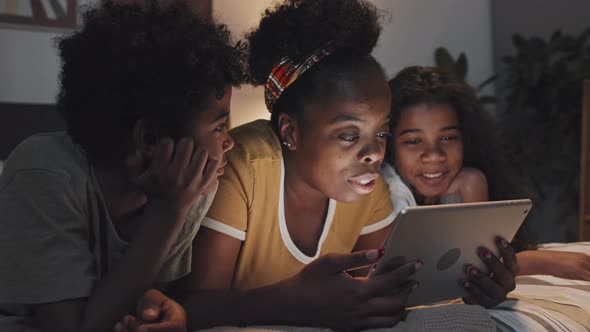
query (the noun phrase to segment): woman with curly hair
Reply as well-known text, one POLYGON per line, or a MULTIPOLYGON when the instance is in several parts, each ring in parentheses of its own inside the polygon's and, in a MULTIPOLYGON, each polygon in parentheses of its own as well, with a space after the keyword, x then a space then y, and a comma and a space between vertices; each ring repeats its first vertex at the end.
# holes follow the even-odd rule
MULTIPOLYGON (((391 125, 394 135, 388 146, 387 160, 392 167, 386 164, 383 169, 383 174, 390 187, 392 200, 397 213, 407 206, 510 199, 516 198, 514 183, 500 149, 502 144, 493 127, 493 122, 478 101, 472 88, 459 79, 439 69, 428 67, 408 67, 397 74, 389 83, 392 94, 392 109, 391 125)), ((582 253, 547 251, 536 251, 532 233, 525 220, 512 243, 518 253, 519 275, 548 274, 565 278, 590 280, 590 257, 582 253)))
MULTIPOLYGON (((356 329, 393 326, 401 319, 408 296, 417 283, 408 278, 423 265, 420 261, 411 261, 386 273, 368 278, 357 269, 375 263, 383 253, 378 248, 390 230, 393 217, 387 187, 379 175, 389 134, 390 94, 383 69, 371 55, 380 33, 379 12, 372 4, 362 0, 306 0, 284 2, 266 11, 258 27, 249 34, 249 66, 252 83, 264 85, 266 106, 271 113, 271 121, 259 120, 234 129, 231 133, 237 146, 228 153, 228 166, 220 181, 219 191, 195 240, 193 255, 193 269, 180 291, 191 328, 219 325, 276 324, 319 326, 338 329, 356 329)), ((496 269, 503 277, 510 273, 503 267, 496 269)), ((510 249, 505 248, 505 259, 511 262, 510 249)), ((498 290, 484 290, 495 295, 498 290)))
POLYGON ((62 64, 58 109, 65 118, 67 132, 43 133, 26 139, 10 154, 0 179, 0 224, 3 230, 0 234, 0 316, 0 331, 39 329, 46 331, 109 331, 127 313, 131 312, 144 292, 146 296, 139 304, 154 305, 137 317, 128 316, 126 320, 141 324, 141 319, 185 328, 184 310, 157 290, 146 290, 180 279, 189 273, 192 241, 213 198, 226 161, 224 154, 234 145, 226 126, 232 89, 244 80, 243 51, 230 43, 230 34, 225 26, 197 17, 184 5, 160 7, 154 0, 142 6, 117 4, 112 1, 105 1, 85 12, 83 28, 58 42, 62 64))

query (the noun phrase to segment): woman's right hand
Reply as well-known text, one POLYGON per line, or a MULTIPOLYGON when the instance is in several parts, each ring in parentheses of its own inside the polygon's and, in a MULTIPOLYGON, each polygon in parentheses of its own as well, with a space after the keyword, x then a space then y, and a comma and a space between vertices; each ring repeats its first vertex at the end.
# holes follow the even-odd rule
POLYGON ((133 181, 148 195, 148 207, 166 210, 168 212, 182 214, 188 211, 193 204, 198 202, 217 179, 217 171, 222 162, 208 158, 208 152, 200 147, 195 149, 193 140, 189 138, 182 138, 175 144, 170 138, 164 138, 159 141, 155 149, 148 168, 133 181))
POLYGON ((353 330, 394 326, 403 318, 406 301, 413 288, 417 285, 416 281, 408 278, 422 267, 422 263, 418 261, 408 263, 394 270, 368 278, 354 278, 344 271, 374 264, 379 258, 379 250, 375 249, 347 254, 327 254, 310 263, 291 279, 293 293, 289 295, 296 300, 298 307, 294 312, 298 312, 301 316, 297 317, 297 321, 338 330, 353 330))

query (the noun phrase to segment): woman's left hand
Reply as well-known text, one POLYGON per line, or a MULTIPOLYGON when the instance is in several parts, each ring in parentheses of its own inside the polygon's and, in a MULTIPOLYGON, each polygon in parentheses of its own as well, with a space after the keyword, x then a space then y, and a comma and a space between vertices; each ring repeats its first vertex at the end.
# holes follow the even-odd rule
POLYGON ((179 304, 159 291, 154 289, 147 290, 139 301, 137 307, 137 311, 136 315, 127 315, 113 327, 115 332, 186 332, 187 326, 186 314, 183 307, 179 304))
POLYGON ((471 265, 467 266, 466 271, 468 278, 462 281, 462 286, 470 295, 464 298, 465 303, 472 304, 478 304, 488 308, 495 306, 506 299, 506 295, 515 289, 515 279, 519 271, 519 267, 515 252, 509 243, 504 238, 498 238, 496 242, 499 249, 502 260, 497 257, 487 248, 481 248, 480 252, 480 256, 488 268, 491 273, 487 275, 471 265))

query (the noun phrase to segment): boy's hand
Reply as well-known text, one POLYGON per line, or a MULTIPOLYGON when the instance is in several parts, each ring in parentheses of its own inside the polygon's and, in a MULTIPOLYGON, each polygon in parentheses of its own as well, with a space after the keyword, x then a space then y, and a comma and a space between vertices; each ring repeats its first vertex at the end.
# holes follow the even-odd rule
POLYGON ((221 165, 221 161, 208 158, 208 152, 201 148, 195 149, 193 140, 189 138, 182 138, 174 145, 172 139, 164 138, 159 141, 148 169, 133 181, 148 195, 148 206, 179 214, 185 214, 193 204, 198 202, 207 192, 217 179, 217 170, 221 165))
POLYGON ((464 298, 464 301, 469 304, 478 304, 488 308, 496 305, 505 300, 507 294, 515 289, 515 279, 519 272, 519 265, 514 251, 510 244, 503 238, 498 238, 497 243, 502 259, 502 261, 486 248, 482 248, 480 255, 482 259, 488 267, 492 275, 487 275, 478 270, 475 266, 468 266, 466 272, 468 279, 462 281, 462 285, 470 295, 464 298))
POLYGON ((122 321, 115 323, 114 332, 186 332, 186 314, 182 306, 159 291, 154 289, 147 290, 139 301, 137 307, 137 311, 136 315, 126 315, 122 321))
POLYGON ((394 326, 403 318, 406 301, 411 291, 416 285, 415 281, 408 279, 416 270, 421 268, 421 262, 410 262, 394 270, 368 278, 353 278, 344 271, 373 264, 379 259, 378 249, 349 254, 330 254, 322 256, 305 267, 301 272, 291 279, 294 303, 299 303, 302 317, 297 320, 306 321, 312 324, 340 330, 373 328, 394 326))

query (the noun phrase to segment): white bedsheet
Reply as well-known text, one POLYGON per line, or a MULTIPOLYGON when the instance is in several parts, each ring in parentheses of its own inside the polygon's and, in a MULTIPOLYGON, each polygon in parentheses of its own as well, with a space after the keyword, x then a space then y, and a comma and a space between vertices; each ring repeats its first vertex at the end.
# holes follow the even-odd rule
MULTIPOLYGON (((482 331, 544 331, 557 332, 564 331, 573 332, 577 331, 590 332, 590 281, 571 280, 542 275, 517 277, 517 289, 508 295, 508 299, 492 309, 485 309, 479 306, 456 304, 433 306, 410 311, 405 321, 401 322, 393 328, 381 329, 372 331, 482 331)), ((219 332, 275 332, 282 331, 297 332, 326 331, 318 328, 284 326, 242 327, 220 327, 208 330, 219 332)), ((542 250, 576 251, 590 254, 590 241, 566 244, 553 243, 541 246, 542 250)))

